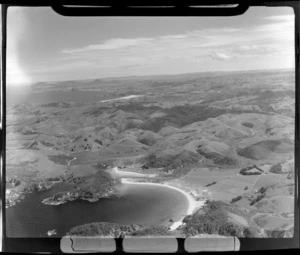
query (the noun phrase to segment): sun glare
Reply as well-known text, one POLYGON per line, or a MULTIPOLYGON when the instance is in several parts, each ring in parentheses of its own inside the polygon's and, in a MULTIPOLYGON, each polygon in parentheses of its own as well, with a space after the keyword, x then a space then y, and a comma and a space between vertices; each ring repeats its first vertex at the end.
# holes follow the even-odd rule
POLYGON ((30 83, 31 81, 30 77, 26 73, 24 69, 20 63, 19 53, 20 54, 18 45, 22 36, 26 36, 26 19, 23 13, 21 8, 15 8, 8 8, 7 44, 7 57, 6 80, 7 86, 24 85, 30 83))

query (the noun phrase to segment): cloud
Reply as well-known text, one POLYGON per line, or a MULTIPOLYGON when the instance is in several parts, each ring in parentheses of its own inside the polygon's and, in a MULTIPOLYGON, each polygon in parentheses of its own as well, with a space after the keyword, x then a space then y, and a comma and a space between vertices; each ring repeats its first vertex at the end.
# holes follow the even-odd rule
MULTIPOLYGON (((104 71, 108 68, 113 71, 133 69, 142 70, 141 66, 154 67, 158 67, 169 72, 185 61, 184 65, 198 65, 206 66, 208 58, 215 60, 214 66, 218 62, 226 61, 235 64, 230 60, 241 61, 246 60, 247 57, 252 57, 271 56, 279 52, 289 52, 291 44, 290 37, 290 29, 286 30, 286 18, 280 17, 281 18, 269 17, 263 24, 242 28, 230 27, 210 28, 199 30, 193 30, 178 34, 169 34, 151 37, 113 38, 96 44, 92 44, 77 48, 64 49, 61 54, 62 62, 66 61, 73 62, 87 60, 93 62, 94 67, 104 71), (289 34, 281 37, 277 35, 283 33, 289 34), (273 28, 279 24, 278 29, 273 28)), ((290 20, 288 25, 290 27, 290 20)))
POLYGON ((295 16, 293 15, 278 15, 274 16, 268 16, 263 19, 269 22, 256 27, 253 32, 257 31, 260 32, 264 32, 268 33, 266 35, 274 33, 279 38, 286 38, 287 34, 288 33, 292 35, 293 35, 294 24, 294 20, 295 16), (280 37, 280 33, 285 35, 280 37))
POLYGON ((170 40, 175 39, 184 39, 188 37, 188 35, 186 34, 180 34, 176 35, 171 35, 161 36, 158 38, 170 40))
POLYGON ((211 52, 209 55, 209 57, 215 60, 222 61, 224 61, 232 59, 234 56, 232 54, 223 52, 211 52))
POLYGON ((278 22, 283 22, 281 21, 289 22, 293 22, 295 17, 295 15, 294 14, 290 14, 288 15, 278 15, 270 16, 263 18, 266 20, 278 22))
POLYGON ((239 46, 227 48, 227 50, 225 51, 212 51, 209 55, 210 58, 216 60, 221 61, 225 61, 230 60, 234 58, 240 58, 248 56, 256 56, 271 55, 280 52, 280 50, 273 46, 263 45, 264 46, 258 45, 239 45, 239 46))
POLYGON ((274 48, 276 47, 268 46, 267 46, 249 45, 241 45, 239 46, 233 50, 236 53, 240 55, 264 55, 273 54, 279 51, 277 50, 279 49, 274 48))
POLYGON ((69 49, 62 50, 62 53, 78 53, 94 51, 103 50, 115 50, 122 49, 130 47, 142 45, 146 44, 153 40, 150 38, 128 38, 130 39, 124 38, 117 38, 115 39, 110 39, 100 44, 93 45, 89 45, 81 48, 77 48, 69 49))
POLYGON ((146 47, 153 47, 154 50, 157 49, 163 50, 176 47, 179 48, 185 48, 183 49, 194 47, 206 47, 218 45, 222 45, 226 37, 226 43, 228 43, 228 39, 233 38, 227 35, 240 31, 240 29, 226 27, 217 29, 216 28, 201 30, 195 30, 180 34, 171 34, 162 36, 150 37, 126 38, 115 38, 104 41, 98 44, 94 44, 85 46, 78 48, 63 49, 61 52, 65 54, 90 53, 89 52, 121 50, 128 50, 129 48, 146 47), (213 40, 217 38, 220 40, 213 40), (224 40, 221 38, 224 37, 224 40))

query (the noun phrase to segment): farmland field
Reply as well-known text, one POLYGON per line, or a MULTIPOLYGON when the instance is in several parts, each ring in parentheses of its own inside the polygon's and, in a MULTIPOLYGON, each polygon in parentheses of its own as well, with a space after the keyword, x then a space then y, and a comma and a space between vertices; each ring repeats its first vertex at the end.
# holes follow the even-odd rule
MULTIPOLYGON (((286 80, 291 82, 279 91, 273 85, 274 79, 269 80, 275 71, 243 72, 226 73, 226 78, 220 74, 197 74, 170 76, 154 76, 150 79, 134 78, 114 78, 91 81, 54 83, 46 85, 35 84, 22 93, 21 100, 14 96, 15 91, 9 91, 7 98, 7 194, 6 201, 7 207, 17 207, 20 200, 30 192, 38 192, 53 186, 53 181, 69 184, 69 193, 59 193, 49 198, 47 203, 70 203, 75 199, 94 201, 117 194, 116 185, 122 186, 122 181, 148 182, 175 187, 184 191, 193 199, 195 204, 206 201, 223 201, 223 208, 236 224, 254 228, 258 236, 264 237, 262 230, 289 230, 293 223, 294 187, 294 171, 293 164, 294 142, 294 101, 293 72, 289 70, 276 71, 277 84, 286 80), (289 98, 291 105, 280 104, 284 98, 289 98), (259 82, 252 84, 253 76, 259 82), (229 107, 229 98, 234 107, 229 107)), ((199 206, 194 208, 195 215, 202 210, 199 206)), ((176 229, 178 235, 184 234, 180 229, 176 229)))

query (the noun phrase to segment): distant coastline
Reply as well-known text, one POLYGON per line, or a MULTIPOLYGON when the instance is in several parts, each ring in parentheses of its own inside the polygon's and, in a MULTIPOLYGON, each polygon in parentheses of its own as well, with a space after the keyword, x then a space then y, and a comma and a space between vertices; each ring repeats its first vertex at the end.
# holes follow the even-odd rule
MULTIPOLYGON (((295 67, 286 67, 284 68, 268 68, 256 69, 234 70, 222 70, 204 71, 194 72, 172 73, 151 74, 143 75, 136 75, 104 76, 96 76, 92 78, 79 78, 75 80, 84 83, 82 84, 87 83, 98 80, 99 82, 104 81, 112 81, 118 79, 126 80, 149 79, 155 79, 163 77, 171 77, 193 75, 197 76, 202 75, 202 76, 207 75, 222 74, 231 73, 235 74, 236 73, 245 73, 262 72, 285 71, 295 71, 295 67)), ((23 83, 24 82, 12 83, 7 83, 9 89, 16 89, 29 87, 38 85, 41 83, 51 84, 51 85, 63 82, 70 82, 74 81, 67 78, 65 79, 59 79, 39 80, 23 83)))

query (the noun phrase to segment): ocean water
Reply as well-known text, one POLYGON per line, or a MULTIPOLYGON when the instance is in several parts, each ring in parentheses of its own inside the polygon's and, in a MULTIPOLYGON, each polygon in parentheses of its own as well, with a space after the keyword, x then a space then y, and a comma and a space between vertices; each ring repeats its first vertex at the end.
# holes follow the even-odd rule
POLYGON ((58 184, 49 190, 29 194, 20 202, 14 206, 6 209, 6 233, 7 237, 47 237, 47 231, 55 229, 57 234, 52 237, 62 237, 73 227, 87 223, 96 222, 113 222, 121 224, 129 224, 158 225, 166 224, 170 219, 177 220, 185 214, 188 206, 188 202, 185 196, 179 192, 170 188, 151 185, 123 184, 118 188, 123 196, 119 197, 102 198, 98 201, 93 203, 86 201, 78 200, 55 206, 41 204, 42 200, 67 188, 62 184, 58 184))

